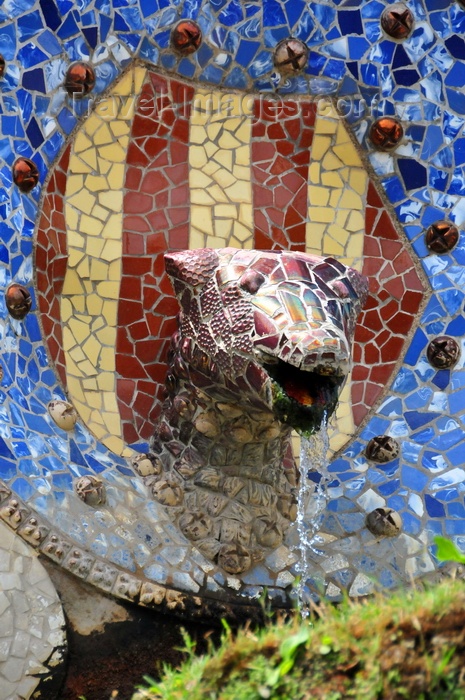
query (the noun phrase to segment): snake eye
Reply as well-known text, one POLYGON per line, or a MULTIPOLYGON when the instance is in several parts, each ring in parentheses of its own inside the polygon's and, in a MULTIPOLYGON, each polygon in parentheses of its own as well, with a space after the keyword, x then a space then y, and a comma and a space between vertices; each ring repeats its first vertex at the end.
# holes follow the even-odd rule
POLYGON ((247 270, 240 279, 238 284, 241 289, 251 294, 255 294, 265 281, 265 277, 260 273, 254 270, 247 270))

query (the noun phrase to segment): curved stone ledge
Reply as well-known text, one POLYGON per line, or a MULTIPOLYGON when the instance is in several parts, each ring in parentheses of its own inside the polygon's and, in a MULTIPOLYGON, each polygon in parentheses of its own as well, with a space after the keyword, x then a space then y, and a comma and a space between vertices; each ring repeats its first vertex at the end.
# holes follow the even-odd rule
MULTIPOLYGON (((239 601, 226 590, 221 590, 216 598, 206 591, 200 591, 197 595, 171 587, 158 584, 145 578, 137 578, 119 567, 109 564, 104 560, 77 546, 69 539, 54 530, 48 522, 34 515, 35 529, 42 536, 33 538, 26 527, 32 516, 31 511, 0 481, 0 516, 14 533, 33 546, 44 555, 77 577, 92 585, 105 594, 149 608, 155 608, 159 612, 173 614, 191 619, 214 620, 218 621, 222 618, 226 618, 231 622, 239 622, 248 619, 260 620, 263 615, 263 608, 250 600, 239 601)), ((267 590, 267 601, 263 604, 278 609, 289 609, 292 605, 290 599, 285 601, 285 590, 276 588, 267 590), (281 602, 276 605, 277 598, 281 602)))

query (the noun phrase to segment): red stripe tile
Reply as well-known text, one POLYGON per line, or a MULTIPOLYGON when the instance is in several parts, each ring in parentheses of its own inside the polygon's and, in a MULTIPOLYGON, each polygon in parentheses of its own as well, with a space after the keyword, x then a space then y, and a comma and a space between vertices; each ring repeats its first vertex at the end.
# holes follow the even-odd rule
POLYGON ((190 207, 189 196, 188 149, 190 106, 194 92, 194 88, 150 73, 143 88, 132 127, 131 145, 128 151, 124 201, 123 272, 118 317, 118 328, 116 352, 117 393, 125 440, 129 443, 141 438, 149 439, 153 430, 153 423, 159 412, 166 370, 165 360, 169 339, 176 328, 177 302, 173 297, 170 284, 164 270, 164 253, 170 249, 184 249, 188 248, 190 207))
POLYGON ((254 104, 254 120, 252 125, 251 148, 255 246, 260 249, 272 249, 305 250, 305 243, 307 212, 308 171, 310 160, 310 147, 312 142, 316 110, 316 102, 275 101, 257 98, 254 104))
POLYGON ((370 297, 356 328, 354 346, 354 367, 352 375, 352 407, 355 424, 359 425, 383 392, 405 347, 405 340, 413 325, 423 297, 423 283, 417 272, 409 251, 400 237, 374 186, 371 182, 368 187, 363 272, 370 280, 370 297))
POLYGON ((64 213, 64 198, 71 147, 68 146, 61 157, 48 184, 42 206, 42 210, 38 229, 35 253, 35 266, 37 278, 37 297, 45 341, 62 383, 66 388, 66 378, 65 359, 62 342, 62 331, 60 315, 59 299, 63 286, 68 259, 64 213))

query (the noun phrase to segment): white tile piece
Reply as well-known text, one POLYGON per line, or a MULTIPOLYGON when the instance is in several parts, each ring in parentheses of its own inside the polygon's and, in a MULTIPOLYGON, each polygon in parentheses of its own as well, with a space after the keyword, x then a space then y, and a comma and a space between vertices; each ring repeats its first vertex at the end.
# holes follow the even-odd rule
POLYGON ((5 572, 10 570, 10 554, 7 550, 0 549, 0 572, 5 572))
POLYGON ((9 598, 6 595, 6 594, 1 591, 0 592, 0 617, 10 604, 9 598))

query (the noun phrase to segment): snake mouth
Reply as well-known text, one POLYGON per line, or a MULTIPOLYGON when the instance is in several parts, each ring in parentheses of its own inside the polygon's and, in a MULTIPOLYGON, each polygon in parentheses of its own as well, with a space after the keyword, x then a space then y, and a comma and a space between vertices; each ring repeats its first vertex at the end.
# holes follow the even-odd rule
POLYGON ((279 419, 304 435, 310 435, 319 429, 323 421, 328 419, 337 406, 339 391, 346 377, 322 374, 314 370, 302 370, 279 359, 276 363, 264 363, 264 368, 272 380, 273 386, 273 407, 279 419))

